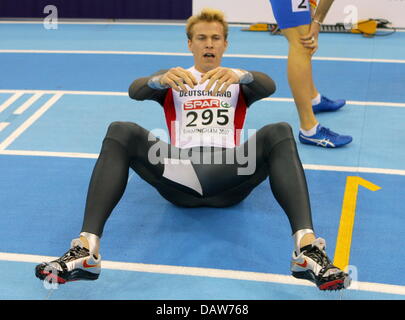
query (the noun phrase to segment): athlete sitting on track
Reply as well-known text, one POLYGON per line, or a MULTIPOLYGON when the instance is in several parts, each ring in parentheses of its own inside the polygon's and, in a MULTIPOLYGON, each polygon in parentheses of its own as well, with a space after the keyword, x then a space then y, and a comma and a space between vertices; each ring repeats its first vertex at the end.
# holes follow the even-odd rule
POLYGON ((290 126, 286 123, 278 123, 265 126, 243 144, 239 144, 239 133, 243 126, 246 110, 253 103, 274 93, 275 85, 272 79, 260 72, 220 67, 223 54, 227 47, 228 26, 221 11, 206 8, 198 15, 192 16, 187 23, 188 46, 194 57, 194 66, 188 69, 177 67, 148 77, 135 80, 129 88, 129 97, 138 100, 153 100, 163 105, 171 141, 170 145, 156 138, 149 132, 135 123, 125 122, 113 122, 109 127, 91 178, 87 198, 83 226, 79 238, 73 240, 70 248, 60 259, 38 265, 35 271, 38 278, 61 283, 76 280, 96 280, 101 272, 100 239, 104 226, 110 214, 121 198, 127 185, 129 167, 133 169, 140 177, 155 187, 162 196, 173 204, 184 207, 226 207, 239 203, 258 185, 268 177, 273 194, 287 215, 291 225, 295 247, 292 257, 291 269, 293 276, 313 281, 322 290, 340 289, 348 285, 350 277, 332 264, 325 253, 325 241, 314 236, 306 179, 290 126))

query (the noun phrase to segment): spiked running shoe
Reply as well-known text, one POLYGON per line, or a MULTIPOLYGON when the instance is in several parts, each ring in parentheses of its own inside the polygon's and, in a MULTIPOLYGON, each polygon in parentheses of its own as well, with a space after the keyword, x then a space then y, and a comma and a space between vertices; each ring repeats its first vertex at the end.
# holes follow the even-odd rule
POLYGON ((326 244, 324 239, 318 237, 313 243, 302 248, 298 256, 294 250, 291 263, 292 276, 296 278, 308 280, 316 284, 320 290, 338 290, 346 288, 350 285, 351 280, 348 274, 347 274, 332 264, 326 254, 325 249, 326 244))
POLYGON ((298 137, 300 142, 304 144, 308 144, 328 148, 338 148, 350 143, 353 140, 351 136, 345 135, 341 135, 332 131, 329 129, 324 127, 319 124, 314 135, 310 136, 305 136, 300 130, 298 137))
POLYGON ((81 245, 81 242, 76 239, 72 241, 72 247, 60 258, 50 262, 37 265, 35 269, 35 274, 37 278, 50 282, 56 282, 59 284, 63 284, 67 282, 79 280, 94 280, 98 279, 101 269, 101 256, 96 257, 90 254, 89 250, 81 245))
POLYGON ((321 96, 321 101, 319 104, 313 105, 313 111, 314 113, 327 112, 336 111, 341 108, 346 104, 346 101, 342 99, 336 100, 331 100, 324 96, 321 96))

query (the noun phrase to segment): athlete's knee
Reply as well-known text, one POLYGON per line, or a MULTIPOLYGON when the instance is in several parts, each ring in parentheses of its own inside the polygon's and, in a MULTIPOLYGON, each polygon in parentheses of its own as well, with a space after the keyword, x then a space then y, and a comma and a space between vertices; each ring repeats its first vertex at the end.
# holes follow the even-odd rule
POLYGON ((306 26, 300 26, 288 29, 284 29, 283 32, 284 35, 288 41, 289 45, 289 56, 293 55, 304 56, 310 59, 312 57, 311 53, 312 49, 304 47, 304 46, 301 42, 301 37, 305 35, 309 32, 309 27, 305 25, 306 26))
POLYGON ((281 122, 274 124, 275 128, 275 129, 279 134, 281 136, 287 138, 293 137, 293 133, 292 128, 290 124, 286 122, 281 122))
POLYGON ((295 44, 290 44, 289 53, 289 59, 293 58, 291 57, 297 57, 295 58, 301 57, 305 59, 305 61, 310 61, 312 58, 312 50, 313 49, 304 47, 304 45, 300 43, 293 43, 295 44))
POLYGON ((290 124, 286 122, 277 122, 279 123, 269 124, 264 126, 263 129, 265 131, 269 134, 272 135, 276 134, 287 135, 292 135, 292 128, 290 124))
POLYGON ((280 123, 271 124, 264 126, 261 130, 265 138, 265 140, 270 147, 270 145, 272 146, 284 140, 289 139, 293 139, 293 133, 291 125, 286 122, 278 122, 280 123))
POLYGON ((124 146, 128 146, 131 140, 134 139, 140 135, 142 131, 142 127, 141 127, 135 123, 119 121, 115 121, 110 124, 107 131, 106 138, 114 140, 118 142, 124 146))

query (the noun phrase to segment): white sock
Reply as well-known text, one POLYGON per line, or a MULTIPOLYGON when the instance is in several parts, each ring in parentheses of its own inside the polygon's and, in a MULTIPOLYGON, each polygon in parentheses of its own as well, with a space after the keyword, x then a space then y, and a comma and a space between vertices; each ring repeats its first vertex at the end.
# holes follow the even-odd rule
POLYGON ((321 101, 321 96, 319 92, 318 94, 315 98, 311 100, 313 106, 319 104, 321 101))
POLYGON ((100 248, 100 238, 96 235, 91 233, 85 232, 81 232, 80 235, 81 236, 85 237, 88 241, 89 247, 89 251, 92 253, 97 253, 97 256, 100 248))
POLYGON ((300 131, 306 136, 312 136, 316 134, 317 128, 319 124, 318 122, 314 127, 308 130, 303 130, 305 129, 300 128, 300 131))
POLYGON ((311 229, 303 229, 299 230, 293 234, 294 244, 296 255, 299 255, 301 251, 300 249, 301 247, 300 243, 302 238, 307 234, 309 233, 313 233, 315 232, 311 229))

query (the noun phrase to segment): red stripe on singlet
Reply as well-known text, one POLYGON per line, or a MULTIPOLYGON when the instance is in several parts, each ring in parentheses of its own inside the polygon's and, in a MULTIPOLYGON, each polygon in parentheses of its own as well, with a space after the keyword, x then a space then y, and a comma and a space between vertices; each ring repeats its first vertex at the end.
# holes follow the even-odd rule
POLYGON ((238 102, 235 111, 234 125, 235 131, 234 136, 235 142, 235 146, 238 146, 240 143, 240 138, 241 130, 243 127, 245 120, 246 116, 247 106, 244 97, 242 93, 242 89, 239 92, 238 102))
POLYGON ((163 107, 164 107, 165 116, 170 138, 170 143, 174 145, 176 145, 176 133, 175 126, 176 116, 176 112, 174 102, 172 89, 170 87, 167 92, 164 103, 163 107))

